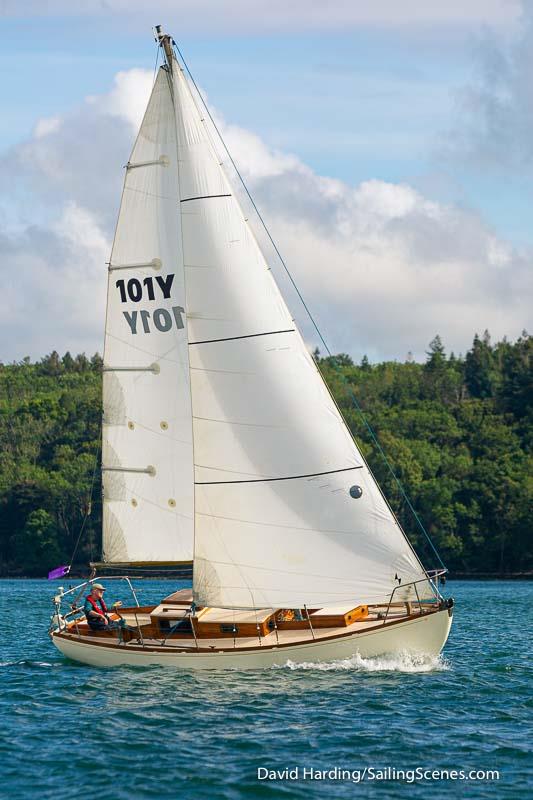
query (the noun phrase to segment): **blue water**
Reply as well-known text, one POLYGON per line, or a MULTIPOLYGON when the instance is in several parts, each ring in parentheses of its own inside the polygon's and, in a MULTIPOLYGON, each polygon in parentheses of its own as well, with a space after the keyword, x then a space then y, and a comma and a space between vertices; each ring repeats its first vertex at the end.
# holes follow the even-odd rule
MULTIPOLYGON (((50 643, 46 633, 54 585, 40 580, 0 580, 0 611, 2 622, 2 648, 0 656, 0 754, 2 767, 0 794, 8 798, 65 800, 83 795, 100 800, 159 798, 359 798, 524 798, 532 795, 531 725, 533 697, 530 669, 533 583, 507 582, 450 582, 447 587, 457 600, 454 627, 442 659, 420 662, 403 658, 364 660, 357 658, 329 665, 293 667, 252 672, 180 672, 158 667, 103 670, 67 662, 50 643), (499 780, 418 780, 414 768, 436 770, 499 770, 499 780), (367 767, 367 777, 358 783, 350 779, 303 780, 303 768, 331 770, 337 767, 354 773, 367 767), (299 768, 299 780, 258 781, 257 768, 279 770, 299 768), (407 771, 404 780, 381 779, 385 769, 407 771)), ((167 581, 137 581, 141 602, 156 601, 175 587, 167 581)), ((117 589, 114 599, 129 600, 125 592, 117 589)))

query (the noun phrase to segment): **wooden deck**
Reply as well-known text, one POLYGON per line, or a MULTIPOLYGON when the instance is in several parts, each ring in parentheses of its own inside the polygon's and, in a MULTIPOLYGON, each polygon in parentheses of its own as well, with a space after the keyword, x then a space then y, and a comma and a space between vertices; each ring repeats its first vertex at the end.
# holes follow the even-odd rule
POLYGON ((274 623, 275 627, 268 627, 270 621, 283 617, 280 610, 262 609, 255 611, 230 611, 222 609, 201 609, 193 619, 184 616, 185 603, 177 601, 169 608, 165 602, 150 609, 146 607, 138 610, 130 608, 121 610, 121 616, 130 629, 123 632, 121 642, 117 631, 91 631, 85 620, 70 624, 67 631, 62 634, 89 643, 126 648, 130 647, 161 648, 183 651, 196 650, 231 650, 281 647, 318 640, 365 632, 419 617, 437 610, 437 604, 424 604, 420 607, 404 603, 365 606, 365 614, 351 622, 346 621, 349 615, 353 616, 355 609, 346 607, 317 609, 310 613, 309 620, 296 619, 274 623), (180 619, 187 619, 188 631, 171 630, 180 619), (326 624, 330 620, 334 620, 342 624, 326 624), (189 619, 194 626, 194 632, 190 626, 189 619))

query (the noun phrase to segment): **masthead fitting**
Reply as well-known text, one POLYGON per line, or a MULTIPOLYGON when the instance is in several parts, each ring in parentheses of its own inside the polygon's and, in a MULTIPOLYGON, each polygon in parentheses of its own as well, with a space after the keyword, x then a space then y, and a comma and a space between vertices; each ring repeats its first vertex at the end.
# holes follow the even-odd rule
POLYGON ((172 48, 173 41, 172 37, 162 31, 162 25, 155 25, 155 39, 164 50, 166 60, 168 68, 172 72, 173 51, 172 48))

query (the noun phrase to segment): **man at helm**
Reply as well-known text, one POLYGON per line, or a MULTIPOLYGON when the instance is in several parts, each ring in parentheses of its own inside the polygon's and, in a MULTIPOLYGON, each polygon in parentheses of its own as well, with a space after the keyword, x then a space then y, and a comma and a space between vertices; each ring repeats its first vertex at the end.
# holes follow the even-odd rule
MULTIPOLYGON (((89 594, 85 599, 84 610, 85 615, 90 628, 96 631, 107 630, 111 630, 124 627, 124 620, 116 621, 109 618, 109 612, 103 597, 106 588, 101 583, 94 583, 89 594)), ((117 601, 112 608, 115 609, 121 605, 121 601, 117 601)))

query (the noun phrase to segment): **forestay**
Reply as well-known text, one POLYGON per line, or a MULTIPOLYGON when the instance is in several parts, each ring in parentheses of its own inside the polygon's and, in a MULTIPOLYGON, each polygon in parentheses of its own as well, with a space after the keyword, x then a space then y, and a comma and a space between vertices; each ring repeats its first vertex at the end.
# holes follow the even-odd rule
MULTIPOLYGON (((185 283, 193 416, 195 471, 195 536, 194 597, 198 604, 223 607, 295 607, 378 600, 388 597, 393 587, 423 577, 423 570, 364 463, 299 334, 221 167, 182 71, 174 69, 185 283), (363 494, 355 500, 348 491, 355 485, 363 494)), ((423 596, 432 593, 427 585, 419 589, 423 596)))
POLYGON ((168 74, 160 69, 127 169, 121 206, 110 263, 104 357, 103 481, 104 501, 103 555, 106 562, 174 563, 193 560, 193 500, 192 432, 187 334, 184 317, 185 299, 179 208, 179 190, 175 119, 168 74))

